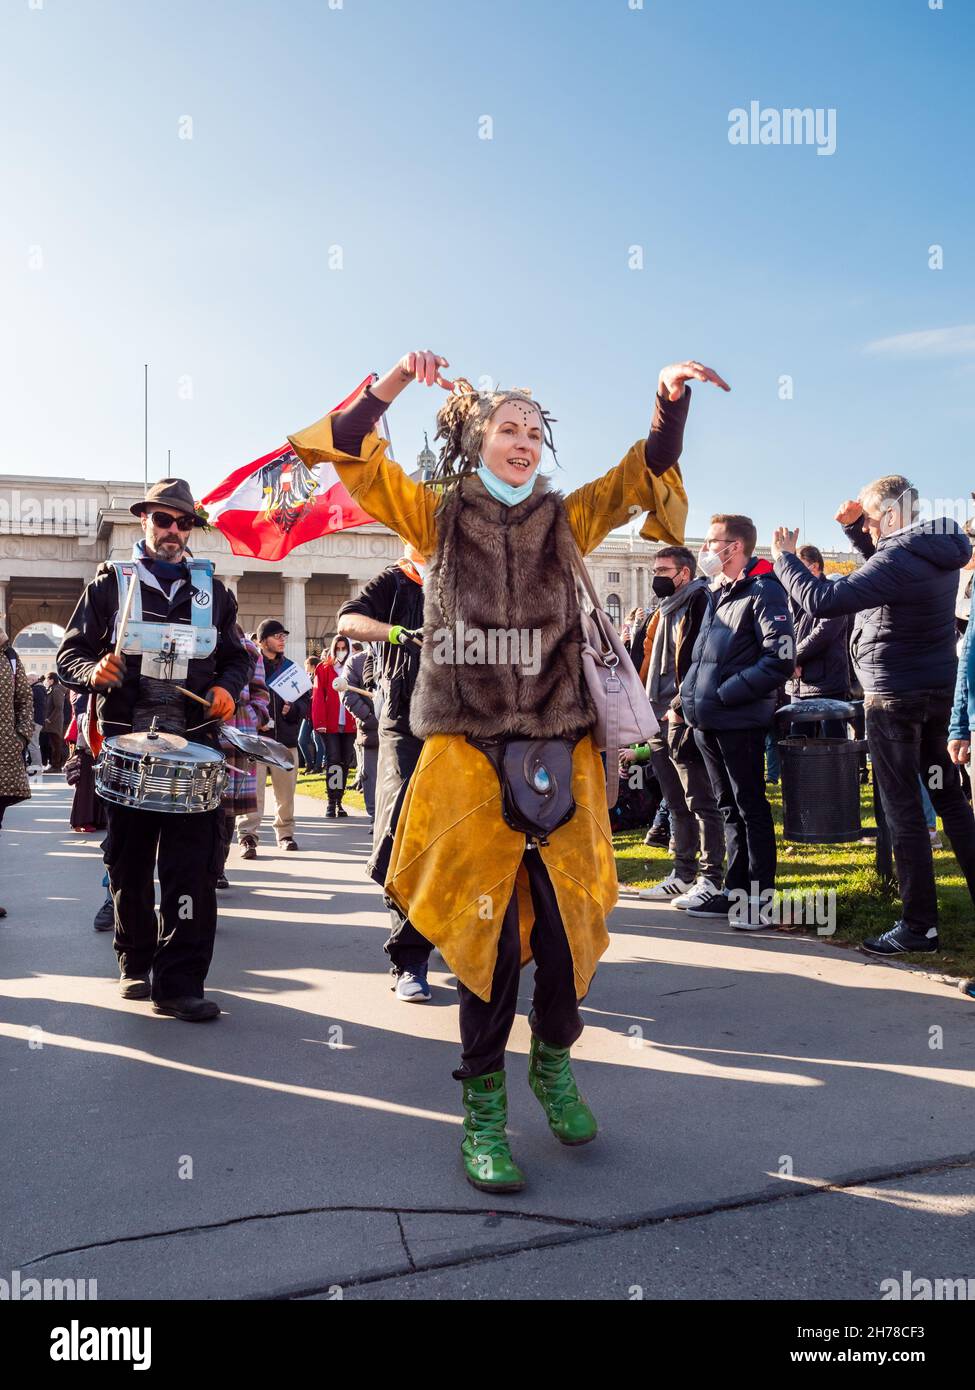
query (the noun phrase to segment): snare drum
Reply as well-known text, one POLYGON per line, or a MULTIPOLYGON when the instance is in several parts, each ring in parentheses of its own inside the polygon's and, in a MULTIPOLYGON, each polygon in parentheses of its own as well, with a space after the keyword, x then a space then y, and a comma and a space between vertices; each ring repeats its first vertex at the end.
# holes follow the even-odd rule
POLYGON ((215 749, 189 741, 178 735, 150 732, 107 738, 95 766, 96 792, 104 800, 132 808, 172 814, 188 814, 212 811, 218 808, 228 780, 225 758, 215 749))

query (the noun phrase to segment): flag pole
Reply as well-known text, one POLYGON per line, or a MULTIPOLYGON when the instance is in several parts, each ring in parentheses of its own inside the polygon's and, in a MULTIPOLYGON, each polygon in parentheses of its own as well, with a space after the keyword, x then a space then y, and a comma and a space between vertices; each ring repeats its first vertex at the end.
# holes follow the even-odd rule
POLYGON ((148 364, 144 364, 144 477, 146 488, 148 487, 148 364))

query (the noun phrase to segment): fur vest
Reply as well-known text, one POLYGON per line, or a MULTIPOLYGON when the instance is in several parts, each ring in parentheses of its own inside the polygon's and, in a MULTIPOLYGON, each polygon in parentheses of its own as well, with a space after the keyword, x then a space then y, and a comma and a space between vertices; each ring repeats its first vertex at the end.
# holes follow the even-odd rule
POLYGON ((423 739, 437 733, 469 734, 483 738, 507 735, 540 738, 579 734, 593 726, 596 712, 584 678, 581 657, 582 634, 579 603, 572 559, 576 547, 561 495, 549 489, 547 477, 539 476, 528 499, 509 507, 493 499, 476 476, 466 476, 448 492, 437 513, 437 547, 424 582, 424 634, 420 670, 412 700, 410 719, 413 732, 423 739))

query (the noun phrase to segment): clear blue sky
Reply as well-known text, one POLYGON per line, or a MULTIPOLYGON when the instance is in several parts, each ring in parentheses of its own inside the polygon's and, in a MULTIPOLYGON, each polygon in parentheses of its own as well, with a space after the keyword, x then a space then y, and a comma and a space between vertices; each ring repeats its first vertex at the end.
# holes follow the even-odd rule
MULTIPOLYGON (((715 509, 751 512, 765 541, 775 523, 807 521, 807 539, 836 544, 835 505, 873 475, 902 469, 930 496, 966 496, 975 484, 975 274, 972 263, 975 3, 949 0, 936 12, 921 0, 643 0, 453 0, 224 0, 4 0, 0 34, 4 128, 0 222, 0 472, 139 479, 143 469, 142 362, 150 362, 150 477, 166 473, 166 450, 198 494, 320 415, 370 369, 383 370, 414 345, 441 350, 459 373, 530 387, 553 414, 566 488, 609 468, 645 429, 659 366, 692 355, 718 368, 735 390, 696 393, 683 459, 694 535, 715 509), (732 146, 727 115, 755 100, 765 107, 836 107, 836 153, 823 158, 811 146, 732 146), (644 246, 645 269, 628 269, 628 247, 644 246), (928 269, 930 244, 944 246, 944 270, 928 269), (778 399, 780 375, 794 377, 794 400, 778 399), (493 117, 494 139, 477 138, 481 116, 493 117), (329 269, 329 246, 342 246, 343 270, 329 269), (192 117, 192 140, 178 138, 181 117, 192 117), (179 399, 180 378, 191 378, 192 400, 179 399)), ((397 402, 390 420, 398 458, 411 465, 436 408, 435 394, 414 386, 397 402)))

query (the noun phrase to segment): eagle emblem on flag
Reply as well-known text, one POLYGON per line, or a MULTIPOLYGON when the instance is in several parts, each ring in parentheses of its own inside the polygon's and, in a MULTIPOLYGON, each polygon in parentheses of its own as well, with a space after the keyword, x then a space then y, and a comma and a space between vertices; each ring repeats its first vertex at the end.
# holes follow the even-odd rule
POLYGON ((293 451, 289 450, 261 468, 259 478, 263 498, 261 516, 284 533, 289 532, 301 517, 304 509, 313 501, 319 483, 313 471, 304 465, 293 451))

